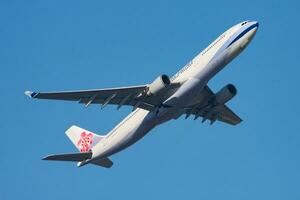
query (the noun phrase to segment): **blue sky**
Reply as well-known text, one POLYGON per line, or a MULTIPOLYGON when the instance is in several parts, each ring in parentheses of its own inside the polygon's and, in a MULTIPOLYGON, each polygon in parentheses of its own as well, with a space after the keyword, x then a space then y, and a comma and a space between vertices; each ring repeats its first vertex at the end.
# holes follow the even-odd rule
POLYGON ((298 1, 209 1, 25 1, 4 1, 0 1, 0 60, 1 72, 0 85, 2 97, 0 122, 1 134, 0 195, 1 199, 97 199, 243 199, 287 199, 292 200, 300 198, 299 183, 300 178, 299 91, 299 5, 298 1), (41 161, 42 157, 50 153, 73 152, 77 151, 63 132, 73 124, 104 135, 130 112, 131 108, 123 108, 118 112, 113 105, 101 110, 99 106, 91 106, 87 109, 76 103, 57 101, 37 101, 28 99, 23 93, 29 89, 39 91, 68 90, 113 87, 148 83, 162 73, 172 75, 220 34, 233 25, 246 19, 257 20, 261 23, 256 37, 244 52, 208 83, 216 91, 228 83, 234 83, 238 89, 238 95, 229 103, 230 107, 244 119, 243 123, 235 127, 220 123, 209 126, 198 121, 179 119, 162 125, 151 131, 146 137, 130 148, 111 157, 115 165, 109 170, 90 165, 78 169, 73 163, 62 163, 41 161))

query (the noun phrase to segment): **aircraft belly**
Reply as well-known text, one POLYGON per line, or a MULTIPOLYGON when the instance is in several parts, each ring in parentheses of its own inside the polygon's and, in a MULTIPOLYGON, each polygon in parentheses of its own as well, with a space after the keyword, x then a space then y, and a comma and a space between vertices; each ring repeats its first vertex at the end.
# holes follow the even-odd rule
POLYGON ((139 108, 129 115, 109 133, 105 139, 95 146, 93 150, 93 159, 98 159, 102 157, 107 157, 124 149, 136 142, 148 133, 153 128, 157 125, 165 122, 171 119, 177 118, 184 112, 184 108, 194 103, 195 100, 206 85, 209 80, 226 65, 228 60, 227 56, 227 52, 215 56, 208 64, 190 78, 170 97, 163 103, 166 107, 159 108, 158 112, 152 110, 152 112, 139 108))
MULTIPOLYGON (((183 109, 191 103, 194 102, 195 96, 196 98, 198 93, 199 94, 205 86, 206 85, 206 81, 196 78, 191 78, 185 82, 171 97, 166 100, 163 104, 169 106, 174 109, 179 111, 179 110, 183 109)), ((166 112, 171 112, 168 110, 166 110, 166 112)))
POLYGON ((195 77, 199 79, 204 80, 207 82, 215 75, 220 71, 224 68, 223 67, 230 61, 227 58, 227 53, 226 51, 219 54, 218 52, 211 60, 210 60, 204 68, 195 75, 195 77))
POLYGON ((140 139, 147 134, 150 130, 156 126, 155 113, 142 109, 138 109, 132 113, 126 118, 114 129, 109 134, 105 140, 97 145, 93 151, 93 157, 107 157, 122 150, 131 145, 140 139))

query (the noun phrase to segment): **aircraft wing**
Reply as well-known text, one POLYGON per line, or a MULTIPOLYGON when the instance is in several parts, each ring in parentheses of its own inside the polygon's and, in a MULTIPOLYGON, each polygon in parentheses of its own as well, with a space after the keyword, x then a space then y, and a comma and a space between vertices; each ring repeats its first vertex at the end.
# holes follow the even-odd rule
POLYGON ((146 96, 147 86, 149 85, 145 85, 126 87, 113 88, 101 89, 88 90, 74 91, 52 92, 36 92, 26 91, 25 94, 31 98, 40 99, 61 100, 72 101, 76 101, 83 104, 87 107, 91 104, 102 104, 102 108, 106 106, 107 104, 111 104, 118 105, 118 109, 124 105, 129 105, 134 107, 134 109, 138 107, 144 109, 151 111, 161 104, 163 99, 165 95, 173 89, 179 86, 178 85, 172 84, 168 87, 168 91, 164 91, 164 95, 150 96, 146 96))
POLYGON ((236 125, 240 123, 241 121, 242 123, 242 119, 237 115, 230 109, 226 106, 223 106, 225 107, 221 110, 220 117, 219 115, 218 120, 229 124, 236 125))
POLYGON ((211 105, 209 101, 215 94, 212 91, 207 85, 202 92, 200 96, 201 96, 201 98, 198 103, 187 108, 186 111, 187 117, 190 115, 195 115, 194 119, 197 119, 198 117, 202 117, 202 123, 206 120, 210 120, 211 124, 215 122, 216 120, 224 122, 232 125, 236 125, 240 123, 242 120, 239 116, 234 113, 228 106, 224 104, 220 105, 211 105))

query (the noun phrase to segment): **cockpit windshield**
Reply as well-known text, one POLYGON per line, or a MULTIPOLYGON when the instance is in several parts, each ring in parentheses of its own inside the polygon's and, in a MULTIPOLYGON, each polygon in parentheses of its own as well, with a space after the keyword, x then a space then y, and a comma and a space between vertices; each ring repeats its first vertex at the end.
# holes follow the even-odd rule
POLYGON ((246 21, 242 23, 241 26, 245 25, 246 23, 247 25, 247 21, 246 21))

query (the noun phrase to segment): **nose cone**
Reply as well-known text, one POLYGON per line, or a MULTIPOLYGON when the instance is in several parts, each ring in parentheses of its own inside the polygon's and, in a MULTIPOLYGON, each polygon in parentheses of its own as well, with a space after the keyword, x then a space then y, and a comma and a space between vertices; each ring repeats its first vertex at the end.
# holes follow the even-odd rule
POLYGON ((249 30, 250 34, 249 32, 250 38, 250 40, 254 37, 258 29, 259 25, 260 24, 256 21, 252 21, 249 26, 249 30))
POLYGON ((257 21, 251 21, 251 24, 254 25, 259 26, 259 22, 257 21))
POLYGON ((253 28, 255 31, 256 32, 259 26, 259 22, 257 21, 253 21, 251 26, 255 27, 253 28))

